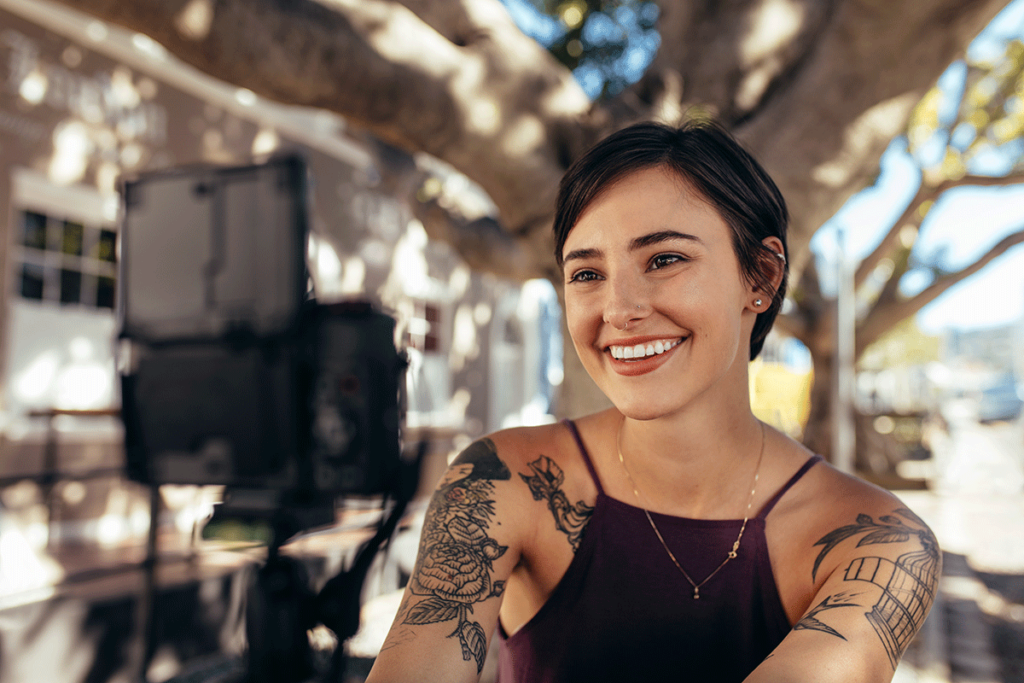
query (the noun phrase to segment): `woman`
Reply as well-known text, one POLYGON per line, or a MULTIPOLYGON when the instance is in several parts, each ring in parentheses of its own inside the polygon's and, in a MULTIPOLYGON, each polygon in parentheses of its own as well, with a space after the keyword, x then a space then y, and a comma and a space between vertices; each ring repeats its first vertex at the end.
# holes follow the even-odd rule
POLYGON ((748 362, 757 356, 786 292, 786 211, 782 196, 764 171, 724 130, 710 123, 690 123, 679 129, 648 123, 624 129, 599 143, 570 168, 562 182, 556 213, 556 257, 564 274, 568 329, 583 365, 615 407, 571 422, 503 431, 476 442, 457 458, 431 500, 414 575, 369 681, 473 681, 478 679, 492 633, 501 639, 501 683, 557 681, 886 682, 931 605, 939 569, 939 550, 927 526, 890 494, 831 468, 799 444, 755 419, 749 404, 748 362))

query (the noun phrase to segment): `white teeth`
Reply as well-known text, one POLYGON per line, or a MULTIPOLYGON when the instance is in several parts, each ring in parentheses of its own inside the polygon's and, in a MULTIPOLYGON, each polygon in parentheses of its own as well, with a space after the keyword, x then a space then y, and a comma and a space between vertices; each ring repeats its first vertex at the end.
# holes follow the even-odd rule
POLYGON ((638 344, 634 346, 610 346, 609 351, 613 358, 621 360, 636 359, 641 359, 645 357, 662 354, 677 345, 681 340, 660 340, 646 345, 642 344, 638 344))

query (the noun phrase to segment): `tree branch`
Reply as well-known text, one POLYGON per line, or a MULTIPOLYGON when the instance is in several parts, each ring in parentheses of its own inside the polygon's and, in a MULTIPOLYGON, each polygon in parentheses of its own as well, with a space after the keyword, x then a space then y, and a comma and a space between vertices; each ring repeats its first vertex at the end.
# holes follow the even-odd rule
POLYGON ((186 0, 62 0, 66 5, 151 36, 182 60, 213 76, 284 103, 325 108, 340 114, 355 126, 410 152, 426 152, 446 161, 479 184, 499 207, 503 224, 513 235, 549 224, 557 183, 564 169, 566 152, 573 156, 592 139, 591 104, 568 70, 515 26, 498 0, 477 0, 473 2, 406 0, 406 4, 437 25, 437 29, 404 5, 388 0, 224 0, 209 4, 213 14, 201 35, 181 29, 186 0))
POLYGON ((949 190, 959 187, 969 186, 986 187, 997 187, 1014 185, 1024 183, 1024 170, 1016 170, 1004 176, 994 176, 966 175, 959 178, 945 180, 936 187, 937 194, 941 194, 949 190))
MULTIPOLYGON (((737 132, 763 162, 789 201, 798 198, 799 209, 793 212, 792 231, 796 244, 805 246, 814 230, 831 217, 851 195, 869 184, 877 170, 877 161, 890 141, 905 130, 911 111, 951 61, 962 56, 966 44, 1007 4, 999 0, 891 0, 887 2, 853 2, 837 0, 831 3, 786 3, 810 13, 809 4, 829 4, 831 13, 814 32, 813 58, 793 61, 791 69, 780 75, 754 117, 744 120, 737 132)), ((806 248, 794 250, 793 266, 799 269, 806 257, 806 248)))
POLYGON ((968 186, 981 187, 990 187, 1007 186, 1024 183, 1024 171, 1017 171, 1003 177, 967 175, 956 179, 948 179, 933 187, 921 186, 916 194, 899 218, 894 221, 890 229, 873 251, 858 264, 855 275, 855 288, 859 288, 867 279, 881 260, 893 250, 902 227, 909 224, 919 226, 923 219, 919 212, 920 206, 929 201, 936 201, 944 193, 955 188, 968 186))
POLYGON ((613 103, 591 104, 568 70, 515 27, 498 0, 209 0, 210 20, 199 30, 188 27, 187 10, 203 0, 58 0, 71 7, 150 36, 182 60, 215 77, 283 103, 321 107, 343 115, 353 126, 411 152, 426 152, 452 165, 483 188, 498 208, 501 226, 531 254, 549 262, 546 244, 558 182, 566 166, 596 139, 621 123, 616 111, 632 119, 669 115, 687 103, 711 106, 731 122, 743 122, 736 131, 773 175, 791 207, 791 265, 796 275, 805 263, 810 235, 874 175, 882 149, 905 127, 909 113, 925 90, 1008 0, 890 0, 883 2, 799 0, 783 3, 742 0, 718 3, 659 0, 662 41, 651 78, 613 103))
POLYGON ((1020 244, 1024 244, 1024 228, 1006 236, 975 262, 958 271, 946 274, 938 278, 927 288, 915 296, 878 307, 862 322, 857 331, 856 353, 859 357, 865 348, 878 339, 898 322, 915 314, 953 286, 977 272, 1010 249, 1020 244))
POLYGON ((435 198, 413 204, 413 213, 421 222, 430 238, 451 245, 471 269, 519 281, 540 277, 550 278, 555 267, 553 256, 549 259, 551 266, 548 270, 543 268, 544 262, 535 261, 523 245, 505 232, 497 220, 490 216, 470 219, 448 210, 435 198))
POLYGON ((902 248, 896 251, 893 269, 870 309, 864 318, 869 319, 876 309, 884 309, 895 302, 900 301, 899 290, 899 283, 902 277, 907 273, 910 264, 911 248, 902 248))
POLYGON ((895 247, 899 233, 905 225, 911 224, 916 226, 920 225, 922 218, 919 213, 920 207, 927 201, 936 199, 939 195, 934 188, 921 187, 903 212, 892 224, 886 234, 878 244, 857 266, 854 277, 854 288, 859 289, 882 260, 892 252, 895 247))

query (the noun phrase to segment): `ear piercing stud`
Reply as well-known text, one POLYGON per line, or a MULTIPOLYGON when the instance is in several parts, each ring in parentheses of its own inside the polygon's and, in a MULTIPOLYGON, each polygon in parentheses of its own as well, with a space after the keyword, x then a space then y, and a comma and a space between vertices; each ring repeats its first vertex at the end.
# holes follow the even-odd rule
POLYGON ((760 306, 762 305, 762 299, 759 298, 755 300, 754 305, 759 307, 760 306))

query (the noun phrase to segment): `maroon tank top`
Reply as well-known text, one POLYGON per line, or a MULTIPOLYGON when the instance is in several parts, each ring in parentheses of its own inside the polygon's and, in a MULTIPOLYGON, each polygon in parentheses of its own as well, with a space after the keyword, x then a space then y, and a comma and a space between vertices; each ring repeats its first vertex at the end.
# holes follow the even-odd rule
MULTIPOLYGON (((561 581, 535 616, 511 637, 500 627, 499 683, 557 683, 685 680, 689 683, 740 683, 781 642, 791 628, 777 592, 765 536, 765 518, 779 500, 821 457, 812 456, 748 524, 737 556, 700 589, 700 600, 693 600, 693 589, 666 554, 642 509, 607 496, 573 422, 566 421, 598 490, 595 506, 576 553, 561 581)), ((699 584, 725 559, 740 530, 741 520, 700 520, 650 513, 683 569, 699 584)))

